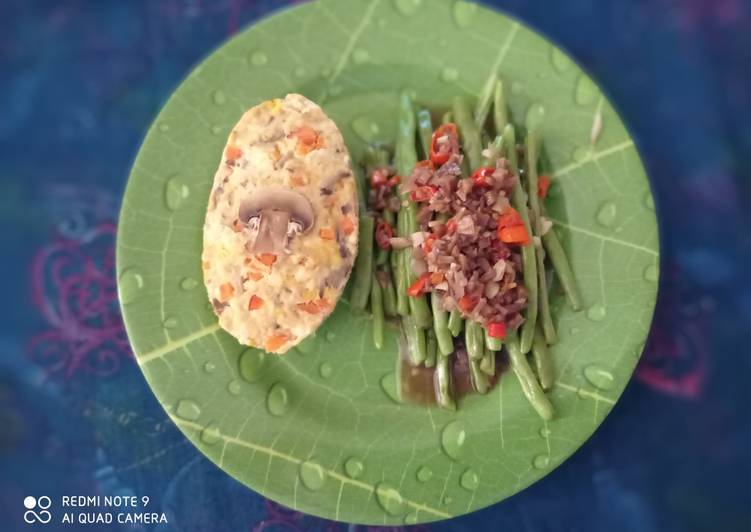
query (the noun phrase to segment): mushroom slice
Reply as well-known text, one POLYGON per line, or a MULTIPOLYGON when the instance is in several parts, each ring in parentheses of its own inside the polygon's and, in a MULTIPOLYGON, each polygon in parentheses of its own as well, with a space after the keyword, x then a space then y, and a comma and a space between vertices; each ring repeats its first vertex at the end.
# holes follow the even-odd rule
POLYGON ((244 200, 239 209, 239 218, 241 222, 247 223, 252 232, 252 239, 248 247, 249 251, 255 254, 288 252, 290 241, 300 234, 304 234, 313 226, 315 219, 315 214, 312 206, 307 197, 297 192, 279 187, 269 187, 260 190, 252 196, 244 200))

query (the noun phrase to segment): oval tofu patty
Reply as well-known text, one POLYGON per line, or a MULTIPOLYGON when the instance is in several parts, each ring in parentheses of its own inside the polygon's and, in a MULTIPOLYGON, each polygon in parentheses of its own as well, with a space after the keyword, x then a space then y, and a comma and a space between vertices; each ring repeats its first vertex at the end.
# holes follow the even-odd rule
POLYGON ((284 353, 314 331, 332 311, 349 277, 356 254, 358 235, 358 199, 349 155, 340 132, 319 106, 299 94, 289 94, 283 99, 275 99, 259 104, 246 112, 231 132, 211 191, 204 227, 202 263, 205 285, 221 327, 242 343, 276 353, 284 353))

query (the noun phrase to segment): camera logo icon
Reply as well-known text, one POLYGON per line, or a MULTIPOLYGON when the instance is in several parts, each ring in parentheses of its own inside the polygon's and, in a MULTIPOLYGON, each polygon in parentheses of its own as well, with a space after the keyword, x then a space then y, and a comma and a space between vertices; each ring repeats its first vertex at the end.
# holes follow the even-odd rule
POLYGON ((50 512, 48 510, 51 506, 51 499, 47 496, 42 496, 37 498, 33 496, 26 496, 23 502, 24 506, 27 510, 24 513, 24 521, 29 524, 38 523, 45 524, 49 523, 52 517, 50 512))

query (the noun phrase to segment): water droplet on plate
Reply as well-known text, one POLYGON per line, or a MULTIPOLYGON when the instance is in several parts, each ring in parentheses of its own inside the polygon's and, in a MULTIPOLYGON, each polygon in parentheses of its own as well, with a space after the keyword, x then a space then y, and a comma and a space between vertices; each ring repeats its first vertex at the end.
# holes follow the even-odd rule
POLYGON ((459 76, 459 73, 457 69, 452 67, 445 67, 441 73, 441 79, 445 82, 452 82, 457 80, 459 76))
POLYGON ((539 431, 540 436, 545 439, 549 438, 549 437, 551 434, 551 432, 549 428, 547 427, 542 427, 539 431))
POLYGON ((228 383, 227 390, 229 394, 235 396, 240 394, 242 390, 242 386, 239 380, 233 380, 228 383))
POLYGON ((167 123, 161 122, 158 126, 159 131, 164 132, 165 132, 169 131, 170 127, 167 123))
POLYGON ((375 140, 380 131, 378 124, 370 117, 365 115, 353 119, 351 126, 356 135, 364 141, 369 143, 375 140))
POLYGON ((654 200, 652 194, 648 192, 645 197, 644 202, 646 207, 650 210, 654 211, 655 207, 654 204, 654 200))
POLYGON ((265 65, 268 61, 268 57, 266 53, 262 51, 256 51, 250 55, 250 62, 252 65, 257 67, 265 65))
POLYGON ((643 275, 645 280, 652 282, 657 282, 659 275, 659 268, 656 264, 652 264, 645 269, 643 275))
POLYGON ((299 343, 295 348, 298 353, 302 355, 306 355, 312 353, 316 347, 316 343, 315 336, 311 335, 299 343))
POLYGON ((384 482, 382 482, 376 485, 376 498, 380 506, 390 515, 400 515, 406 512, 407 506, 401 494, 395 488, 384 482))
POLYGON ((214 363, 210 362, 206 362, 203 367, 204 367, 204 371, 207 373, 212 373, 215 371, 216 367, 214 363))
POLYGON ((421 4, 421 0, 394 0, 395 8, 396 6, 397 11, 406 16, 411 16, 417 13, 419 9, 421 4))
POLYGON ((327 67, 323 67, 325 68, 322 68, 320 73, 322 78, 328 78, 332 75, 332 71, 331 68, 327 67))
POLYGON ((333 373, 334 368, 333 368, 332 364, 331 364, 327 362, 323 362, 319 367, 319 374, 322 378, 327 379, 331 377, 333 373))
POLYGON ((421 466, 416 472, 416 476, 417 480, 421 482, 425 482, 429 481, 432 477, 433 473, 431 469, 425 466, 421 466))
POLYGON ((467 469, 461 476, 459 481, 461 486, 465 489, 471 491, 475 490, 479 484, 479 478, 477 474, 471 469, 467 469))
POLYGON ((358 48, 353 51, 352 57, 355 64, 363 64, 368 62, 370 58, 368 50, 358 48))
POLYGON ((442 431, 441 436, 441 446, 444 452, 452 459, 457 460, 461 457, 463 451, 463 447, 466 440, 466 430, 464 422, 460 420, 456 420, 447 424, 442 431))
POLYGON ((189 195, 190 190, 186 184, 184 184, 180 176, 173 176, 168 179, 165 184, 164 195, 165 204, 168 209, 174 211, 178 209, 189 195))
POLYGON ((242 378, 247 382, 252 383, 258 381, 261 377, 265 368, 267 356, 265 352, 261 350, 251 348, 242 352, 239 359, 239 372, 242 378))
POLYGON ((186 399, 178 401, 176 408, 176 415, 181 418, 185 420, 192 421, 196 420, 200 415, 201 411, 199 406, 194 401, 186 399))
POLYGON ((617 213, 617 206, 612 201, 608 201, 603 203, 596 215, 596 219, 599 224, 606 227, 612 227, 615 222, 617 213))
POLYGON ((573 151, 571 157, 574 162, 579 163, 583 162, 585 160, 590 156, 590 152, 589 148, 581 146, 577 146, 573 151))
POLYGON ((126 268, 121 274, 119 278, 119 296, 122 303, 127 304, 131 303, 137 299, 143 287, 144 283, 143 277, 139 271, 135 268, 126 268))
POLYGON ((524 89, 524 85, 521 82, 515 81, 511 83, 511 93, 515 95, 519 95, 523 93, 524 89))
POLYGON ((442 500, 442 504, 446 506, 452 503, 452 497, 449 495, 445 495, 442 500))
POLYGON ((221 437, 219 430, 215 425, 209 423, 201 432, 200 439, 204 444, 212 445, 220 441, 221 437))
POLYGON ((355 479, 360 477, 364 471, 364 467, 363 462, 353 456, 346 461, 344 465, 345 473, 351 478, 355 479))
POLYGON ((575 335, 579 333, 580 331, 580 329, 576 327, 571 327, 569 331, 571 335, 575 335))
POLYGON ((227 97, 223 91, 221 90, 215 90, 212 94, 212 101, 217 105, 224 105, 227 101, 227 97))
POLYGON ((592 321, 599 322, 605 318, 606 314, 606 310, 604 306, 600 304, 595 304, 588 309, 586 314, 588 319, 592 321))
POLYGON ((299 471, 299 476, 302 483, 305 487, 312 491, 318 491, 324 487, 326 480, 326 474, 323 468, 315 462, 311 461, 305 461, 300 464, 299 471))
POLYGON ((326 340, 329 342, 334 342, 336 338, 336 334, 332 331, 328 331, 325 335, 326 340))
POLYGON ((458 0, 454 3, 452 12, 454 21, 459 28, 466 28, 471 25, 477 11, 477 4, 463 0, 458 0))
POLYGON ((301 78, 305 77, 307 75, 307 71, 305 67, 301 66, 296 66, 293 71, 293 75, 296 77, 301 78))
POLYGON ((574 99, 577 104, 583 106, 587 106, 593 104, 597 99, 599 94, 599 90, 592 80, 587 75, 582 73, 577 81, 574 94, 574 99))
POLYGON ((584 388, 581 387, 577 389, 577 394, 580 399, 587 399, 591 397, 591 393, 584 388))
POLYGON ((219 135, 222 131, 223 129, 219 126, 215 125, 210 128, 212 134, 217 135, 219 135))
POLYGON ((525 124, 528 131, 540 128, 544 122, 545 118, 545 109, 543 105, 539 103, 532 103, 529 107, 526 113, 525 120, 525 124))
POLYGON ((190 290, 194 289, 198 285, 198 281, 190 277, 184 277, 180 282, 179 287, 183 290, 190 290))
POLYGON ((549 463, 549 456, 544 454, 536 456, 533 460, 533 466, 537 469, 543 469, 547 467, 549 463))
POLYGON ((171 329, 175 328, 178 324, 179 323, 177 318, 173 317, 166 317, 163 322, 162 325, 164 329, 171 329))
POLYGON ((418 514, 416 511, 407 514, 404 519, 404 523, 407 525, 413 525, 417 523, 418 521, 418 514))
POLYGON ((393 400, 394 402, 399 403, 401 402, 399 397, 397 385, 397 377, 395 373, 391 372, 383 376, 380 381, 381 387, 389 398, 393 400))
POLYGON ((595 364, 584 367, 584 375, 587 381, 597 388, 604 390, 609 390, 614 386, 615 382, 613 374, 607 370, 595 364))
POLYGON ((281 383, 275 383, 270 389, 267 396, 266 405, 269 412, 275 416, 282 416, 287 412, 289 405, 288 393, 285 386, 281 383))
POLYGON ((562 72, 568 69, 572 64, 571 59, 562 51, 556 46, 551 47, 550 58, 552 64, 556 70, 562 72))

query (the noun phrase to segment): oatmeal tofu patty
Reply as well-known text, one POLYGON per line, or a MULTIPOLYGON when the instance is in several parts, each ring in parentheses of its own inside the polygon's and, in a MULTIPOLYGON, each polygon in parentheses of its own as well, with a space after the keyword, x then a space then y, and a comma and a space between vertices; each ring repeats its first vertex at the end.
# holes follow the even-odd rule
POLYGON ((266 101, 248 110, 230 133, 211 191, 204 225, 202 264, 205 286, 221 327, 244 344, 282 354, 313 332, 332 311, 349 277, 356 254, 358 235, 358 208, 356 188, 349 155, 339 130, 317 105, 299 94, 289 94, 285 98, 266 101))

